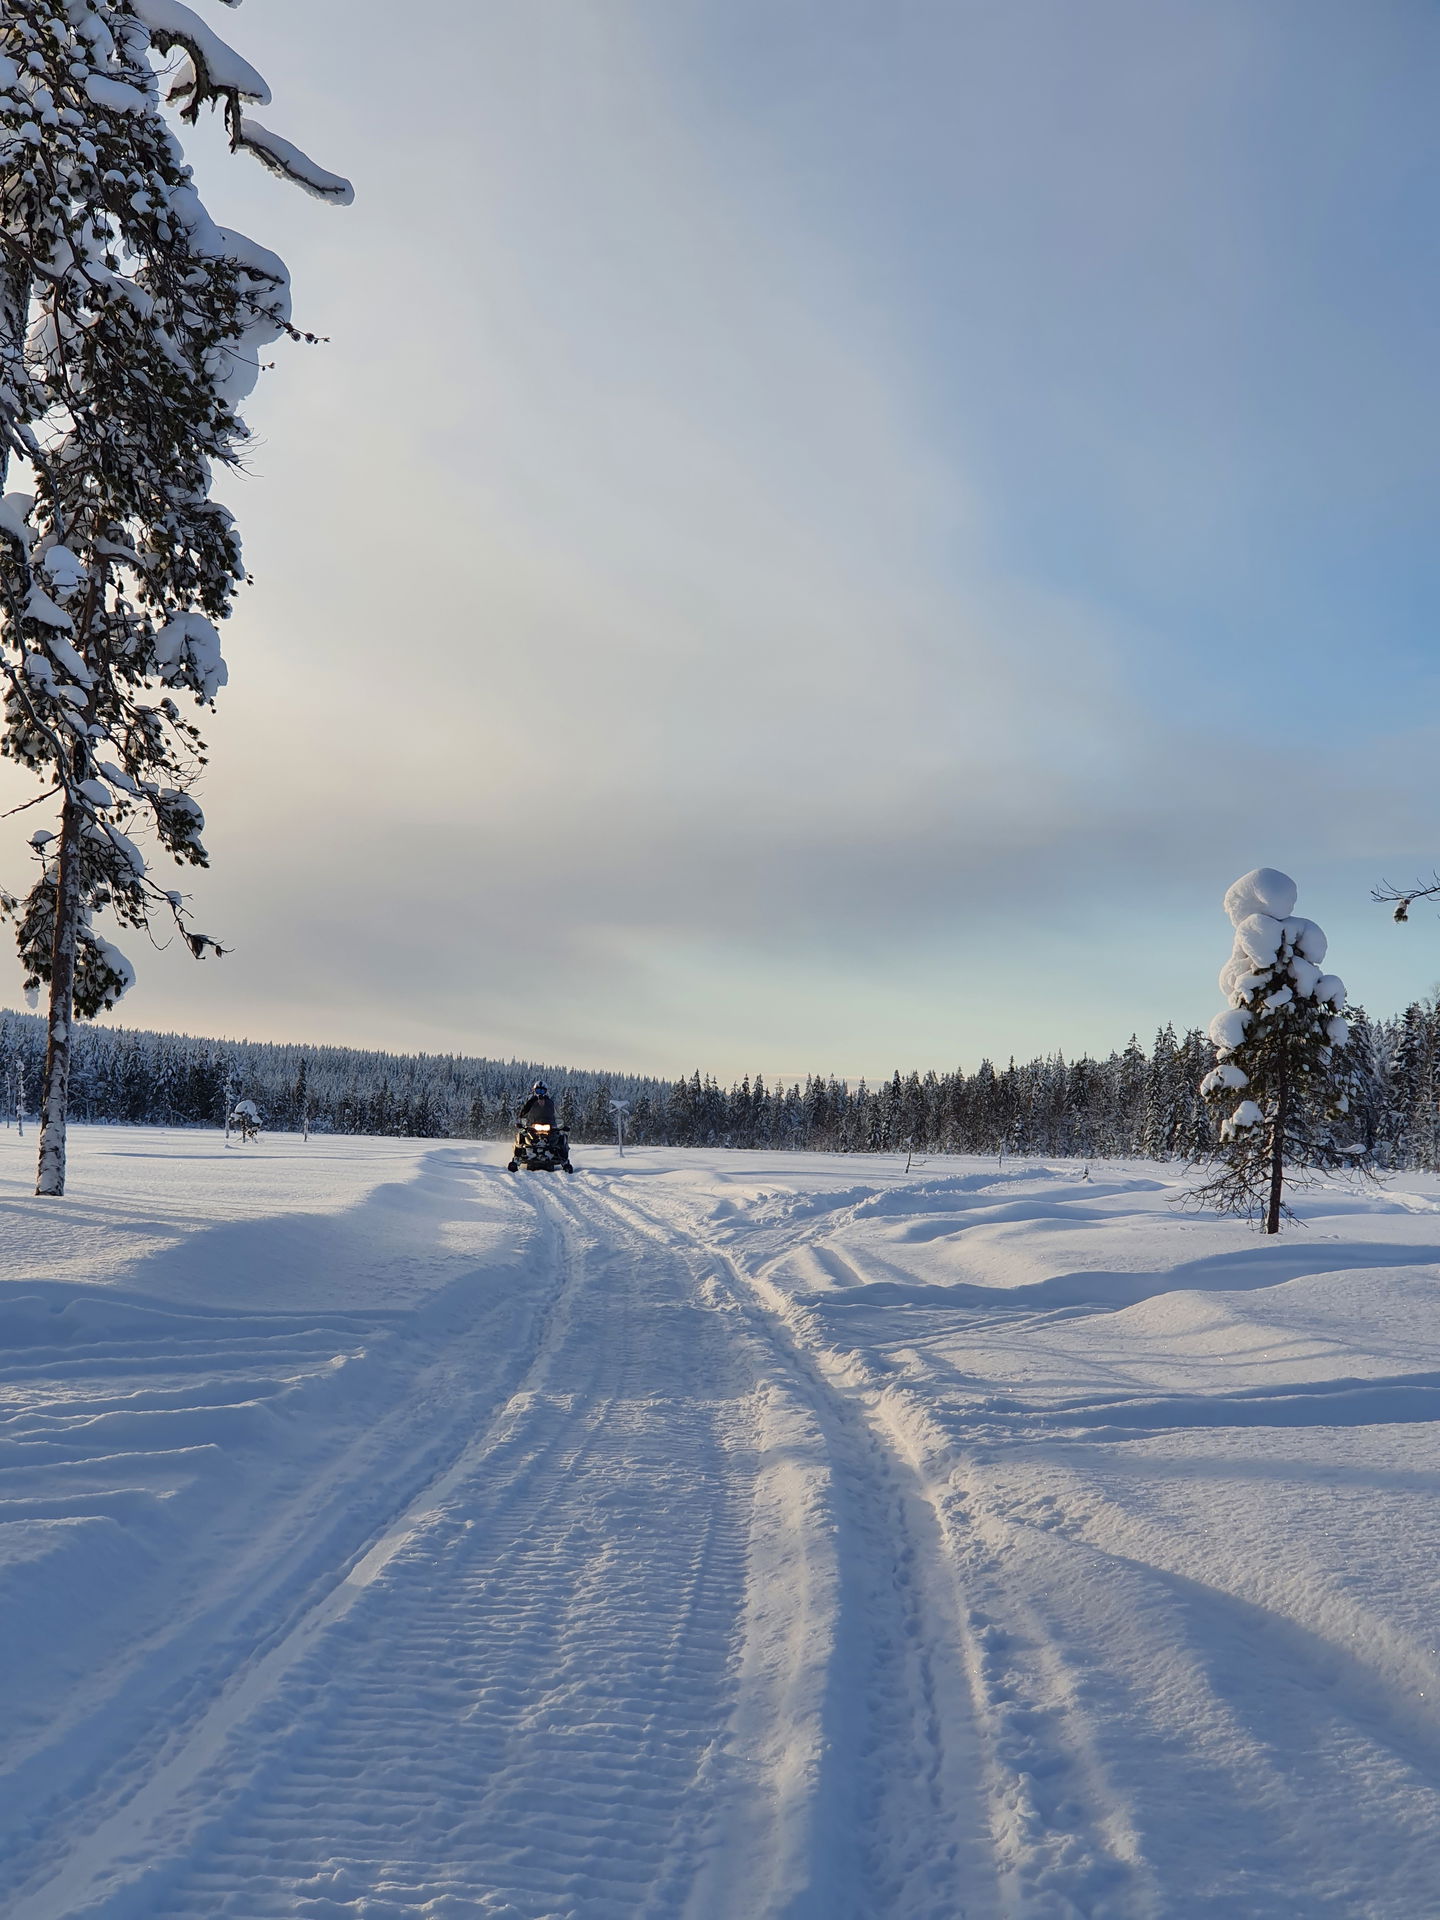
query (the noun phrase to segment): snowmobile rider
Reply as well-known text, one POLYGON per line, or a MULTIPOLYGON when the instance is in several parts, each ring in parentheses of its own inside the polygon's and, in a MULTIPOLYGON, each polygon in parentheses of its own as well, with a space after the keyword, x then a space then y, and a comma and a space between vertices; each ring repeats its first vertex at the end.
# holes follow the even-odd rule
POLYGON ((537 1080, 532 1087, 529 1096, 519 1112, 517 1124, 521 1127, 547 1126, 553 1129, 559 1128, 554 1100, 543 1080, 537 1080))

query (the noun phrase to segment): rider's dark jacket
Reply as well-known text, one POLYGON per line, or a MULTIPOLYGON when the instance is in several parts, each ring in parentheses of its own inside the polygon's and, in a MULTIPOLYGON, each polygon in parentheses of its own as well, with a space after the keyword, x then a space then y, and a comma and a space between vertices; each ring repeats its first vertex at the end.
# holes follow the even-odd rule
POLYGON ((537 1095, 532 1093, 522 1107, 518 1117, 521 1125, 533 1125, 540 1124, 556 1127, 558 1123, 553 1099, 549 1094, 537 1095))

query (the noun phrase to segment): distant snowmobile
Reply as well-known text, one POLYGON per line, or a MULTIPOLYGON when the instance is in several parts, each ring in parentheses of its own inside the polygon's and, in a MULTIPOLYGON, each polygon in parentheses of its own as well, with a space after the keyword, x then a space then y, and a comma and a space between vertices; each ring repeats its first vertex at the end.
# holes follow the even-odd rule
POLYGON ((569 1158, 568 1137, 559 1126, 553 1099, 544 1081, 536 1081, 518 1116, 516 1140, 508 1170, 514 1172, 523 1167, 531 1171, 574 1171, 569 1158))

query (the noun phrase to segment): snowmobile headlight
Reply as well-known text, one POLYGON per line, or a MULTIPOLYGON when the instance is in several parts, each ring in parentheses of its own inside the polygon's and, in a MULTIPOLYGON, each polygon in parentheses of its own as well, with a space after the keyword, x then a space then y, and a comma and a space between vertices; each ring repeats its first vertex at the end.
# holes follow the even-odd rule
POLYGON ((536 1123, 534 1130, 538 1133, 548 1133, 551 1129, 549 1123, 536 1123))

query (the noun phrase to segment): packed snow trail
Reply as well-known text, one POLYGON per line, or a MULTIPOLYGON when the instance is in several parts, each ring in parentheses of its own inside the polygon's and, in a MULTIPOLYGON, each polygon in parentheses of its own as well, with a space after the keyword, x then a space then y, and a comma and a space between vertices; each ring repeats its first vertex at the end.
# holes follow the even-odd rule
POLYGON ((706 1173, 662 1172, 644 1184, 646 1203, 725 1252, 835 1394, 861 1410, 880 1444, 910 1468, 941 1529, 971 1655, 973 1715, 987 1748, 994 1843, 1007 1912, 1028 1915, 1280 1920, 1431 1920, 1440 1873, 1440 1661, 1434 1638, 1440 1534, 1433 1422, 1440 1417, 1440 1251, 1433 1196, 1329 1182, 1296 1199, 1310 1230, 1264 1243, 1239 1223, 1178 1212, 1183 1170, 947 1162, 916 1179, 806 1167, 800 1156, 715 1157, 706 1173))
POLYGON ((482 1433, 386 1527, 380 1539, 213 1705, 177 1751, 72 1854, 60 1876, 17 1905, 16 1914, 318 1912, 381 1899, 389 1912, 445 1911, 435 1901, 485 1902, 484 1911, 635 1910, 685 1874, 698 1837, 685 1831, 685 1803, 722 1717, 729 1651, 744 1581, 745 1478, 732 1466, 746 1443, 735 1410, 747 1384, 720 1332, 691 1306, 669 1273, 586 1256, 561 1200, 536 1196, 551 1221, 542 1310, 529 1364, 482 1433))
POLYGON ((538 1199, 560 1218, 565 1280, 531 1368, 492 1426, 396 1530, 380 1564, 356 1568, 357 1600, 290 1675, 292 1728, 263 1734, 260 1777, 151 1910, 158 1913, 322 1911, 368 1899, 396 1913, 483 1909, 518 1913, 663 1911, 694 1870, 696 1786, 725 1704, 729 1648, 744 1582, 744 1482, 732 1464, 743 1443, 733 1407, 747 1384, 726 1348, 663 1271, 633 1272, 582 1247, 561 1198, 538 1199))
POLYGON ((526 1283, 538 1290, 522 1369, 484 1427, 328 1581, 311 1582, 302 1611, 218 1683, 213 1698, 145 1768, 103 1775, 88 1799, 64 1811, 59 1858, 32 1844, 13 1920, 68 1920, 71 1915, 491 1914, 530 1916, 925 1916, 927 1920, 988 1920, 997 1910, 969 1771, 947 1756, 935 1650, 912 1570, 904 1497, 885 1468, 738 1298, 727 1270, 677 1230, 662 1231, 586 1179, 518 1189, 543 1224, 526 1283))
POLYGON ((506 1177, 495 1148, 460 1143, 275 1140, 227 1154, 211 1136, 79 1129, 80 1193, 59 1215, 0 1161, 0 1694, 0 1907, 8 1919, 631 1920, 1430 1920, 1440 1876, 1440 1521, 1433 1441, 1440 1410, 1440 1185, 1314 1191, 1304 1232, 1263 1243, 1237 1223, 1175 1211, 1180 1169, 842 1159, 811 1155, 592 1151, 574 1180, 506 1177))
MULTIPOLYGON (((908 1657, 919 1678, 910 1726, 878 1766, 873 1741, 851 1762, 872 1830, 883 1808, 885 1853, 910 1867, 909 1878, 876 1883, 866 1913, 980 1912, 980 1888, 988 1885, 1000 1913, 1042 1920, 1150 1920, 1162 1911, 1124 1802, 1099 1762, 1063 1651, 1017 1586, 969 1512, 950 1447, 936 1444, 924 1421, 908 1421, 888 1389, 793 1311, 768 1274, 814 1238, 814 1210, 802 1200, 757 1234, 758 1262, 733 1251, 737 1235, 709 1226, 689 1195, 676 1196, 653 1184, 641 1205, 661 1232, 690 1236, 710 1261, 723 1262, 763 1318, 772 1346, 788 1349, 833 1432, 850 1432, 850 1453, 867 1461, 871 1508, 879 1524, 857 1559, 872 1570, 889 1568, 907 1598, 908 1657), (916 1902, 926 1862, 937 1884, 934 1907, 916 1902)), ((865 1626, 871 1645, 884 1642, 872 1591, 865 1626)), ((892 1671, 872 1696, 905 1699, 892 1671)))

